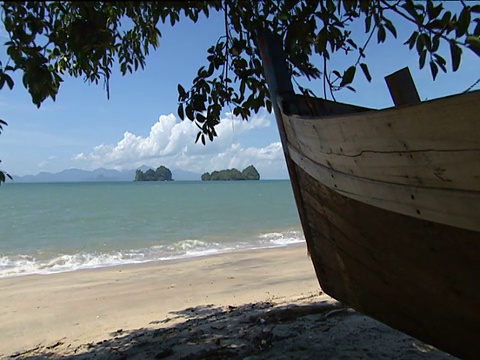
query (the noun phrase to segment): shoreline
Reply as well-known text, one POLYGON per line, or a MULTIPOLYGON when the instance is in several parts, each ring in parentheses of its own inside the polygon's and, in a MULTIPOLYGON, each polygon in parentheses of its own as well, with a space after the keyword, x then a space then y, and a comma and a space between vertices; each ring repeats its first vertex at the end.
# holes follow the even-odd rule
POLYGON ((262 301, 266 298, 283 297, 305 292, 320 291, 310 260, 307 255, 305 246, 294 246, 283 248, 250 250, 186 259, 180 259, 88 269, 46 275, 36 274, 0 279, 0 308, 5 309, 0 314, 0 332, 3 338, 0 348, 0 354, 4 355, 44 343, 49 343, 65 337, 74 339, 74 343, 86 341, 85 332, 89 333, 91 342, 102 338, 119 328, 139 328, 150 322, 167 317, 170 311, 178 311, 191 306, 218 304, 237 305, 254 301, 262 301), (295 263, 295 269, 290 269, 289 262, 295 263), (268 263, 276 263, 270 270, 268 263), (290 288, 284 288, 284 284, 289 282, 290 288), (287 270, 293 270, 289 275, 287 270))
MULTIPOLYGON (((167 263, 173 261, 188 261, 205 257, 222 255, 231 253, 244 252, 301 246, 305 246, 305 239, 288 239, 284 241, 278 238, 277 243, 269 244, 258 244, 252 243, 247 246, 235 247, 230 246, 214 248, 210 248, 206 250, 194 249, 189 253, 168 255, 159 253, 155 257, 143 259, 140 252, 137 259, 117 259, 99 263, 92 262, 96 258, 104 256, 112 258, 122 253, 128 253, 136 250, 112 250, 111 252, 99 253, 86 253, 87 256, 92 254, 94 258, 85 263, 70 264, 69 267, 64 267, 63 262, 69 262, 63 258, 74 258, 79 255, 84 256, 85 254, 80 253, 67 255, 68 254, 58 254, 58 256, 47 260, 43 259, 44 263, 40 262, 36 263, 36 259, 29 265, 30 269, 26 270, 12 269, 7 267, 2 269, 0 265, 0 279, 12 278, 36 275, 50 275, 80 271, 96 270, 104 268, 110 268, 135 265, 145 265, 151 263, 167 263), (59 260, 59 264, 55 263, 59 260)), ((295 234, 299 230, 286 230, 282 233, 268 233, 265 235, 286 234, 295 234)), ((34 257, 29 255, 19 255, 12 256, 27 257, 34 257)), ((151 248, 140 249, 148 252, 151 248)), ((236 244, 227 244, 225 245, 238 245, 236 244)), ((4 257, 8 258, 9 254, 4 257)), ((25 266, 24 264, 19 266, 25 266)))
MULTIPOLYGON (((0 345, 0 358, 10 358, 13 354, 18 359, 38 358, 50 354, 57 358, 64 356, 77 359, 88 358, 94 353, 100 358, 110 358, 113 354, 119 358, 162 358, 173 354, 173 358, 202 354, 206 357, 213 356, 209 351, 226 351, 224 355, 233 358, 242 358, 252 354, 269 358, 280 358, 285 355, 286 346, 294 352, 308 352, 312 346, 312 336, 325 339, 338 333, 340 337, 355 333, 359 336, 356 344, 368 352, 376 351, 369 342, 373 335, 379 339, 374 346, 389 340, 380 350, 393 355, 401 351, 420 358, 446 359, 451 357, 370 319, 345 308, 321 292, 305 244, 279 248, 260 249, 210 255, 202 257, 116 266, 45 275, 28 275, 0 279, 0 306, 3 310, 0 314, 0 331, 2 338, 0 345), (292 305, 294 316, 285 324, 275 316, 292 313, 292 305), (139 338, 146 340, 138 343, 139 338)), ((351 342, 346 349, 336 337, 324 344, 339 356, 351 354, 351 342)))

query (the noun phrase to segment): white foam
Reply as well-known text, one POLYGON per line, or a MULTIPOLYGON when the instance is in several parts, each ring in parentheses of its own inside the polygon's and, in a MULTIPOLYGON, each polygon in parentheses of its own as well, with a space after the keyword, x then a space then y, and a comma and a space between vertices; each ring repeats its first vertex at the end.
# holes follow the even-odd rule
POLYGON ((0 257, 0 277, 6 277, 33 274, 44 274, 73 271, 83 269, 95 268, 162 260, 167 260, 212 255, 221 251, 221 246, 217 243, 210 243, 192 239, 188 239, 169 245, 159 245, 148 248, 104 253, 95 252, 91 253, 84 252, 75 254, 59 254, 58 256, 44 260, 39 260, 33 257, 26 255, 22 255, 4 256, 0 257))
POLYGON ((272 246, 286 246, 304 242, 305 240, 302 232, 291 230, 293 231, 288 231, 281 233, 277 232, 267 233, 260 236, 260 242, 268 244, 272 246))
POLYGON ((132 256, 128 253, 116 252, 118 253, 82 253, 71 255, 60 255, 51 259, 40 261, 34 258, 25 255, 21 255, 9 257, 5 256, 0 259, 0 277, 4 277, 34 274, 45 274, 72 271, 83 269, 111 266, 130 263, 136 263, 143 262, 144 257, 140 253, 136 256, 132 256))
POLYGON ((98 252, 83 252, 75 254, 60 254, 49 259, 41 260, 28 255, 22 255, 0 256, 0 278, 33 274, 47 274, 95 268, 156 261, 190 258, 212 255, 246 249, 256 249, 276 247, 282 247, 303 242, 304 238, 302 233, 298 231, 288 231, 284 232, 275 232, 263 234, 253 239, 234 242, 227 242, 223 243, 203 241, 196 239, 190 239, 182 240, 172 244, 156 245, 148 248, 114 251, 106 253, 98 252))

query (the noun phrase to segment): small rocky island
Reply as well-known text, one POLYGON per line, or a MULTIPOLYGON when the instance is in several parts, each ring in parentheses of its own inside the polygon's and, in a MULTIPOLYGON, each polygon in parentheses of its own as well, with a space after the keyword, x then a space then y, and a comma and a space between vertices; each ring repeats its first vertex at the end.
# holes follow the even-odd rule
POLYGON ((135 180, 133 181, 173 181, 171 170, 162 165, 158 167, 155 171, 152 169, 150 169, 144 172, 140 169, 136 170, 135 176, 135 180))
POLYGON ((250 165, 241 172, 235 168, 218 171, 214 171, 210 174, 209 172, 202 174, 201 179, 202 181, 229 180, 260 180, 260 175, 254 166, 250 165))

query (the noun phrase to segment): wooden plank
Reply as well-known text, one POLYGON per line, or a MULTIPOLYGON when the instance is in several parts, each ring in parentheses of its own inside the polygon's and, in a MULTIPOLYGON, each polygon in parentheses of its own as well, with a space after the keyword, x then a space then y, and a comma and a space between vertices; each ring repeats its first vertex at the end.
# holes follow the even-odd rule
POLYGON ((402 69, 384 78, 386 82, 392 98, 394 102, 395 106, 406 105, 411 105, 420 103, 421 101, 416 88, 408 67, 402 69))
MULTIPOLYGON (((324 117, 329 116, 334 116, 352 114, 356 114, 367 111, 376 111, 373 109, 357 106, 343 103, 330 101, 319 98, 315 98, 307 96, 295 95, 292 101, 295 103, 296 112, 293 114, 295 115, 315 117, 318 116, 324 117)), ((290 113, 282 112, 286 115, 293 115, 290 113)), ((282 106, 282 108, 290 108, 287 106, 282 106)))
POLYGON ((477 345, 480 332, 480 287, 476 286, 480 269, 478 258, 480 251, 480 233, 430 222, 391 212, 356 201, 334 191, 318 182, 297 165, 296 170, 301 188, 311 235, 311 255, 322 289, 338 300, 366 314, 450 353, 463 358, 480 358, 480 349, 477 345))
POLYGON ((319 182, 344 196, 384 209, 417 218, 470 230, 480 231, 480 192, 464 191, 420 187, 394 184, 364 179, 333 170, 308 158, 300 153, 293 147, 289 145, 289 153, 294 163, 319 182))
POLYGON ((367 179, 406 185, 480 191, 480 123, 478 115, 480 111, 480 91, 459 95, 413 106, 354 114, 325 117, 313 117, 285 116, 287 138, 297 138, 294 145, 298 151, 314 161, 341 172, 367 179))

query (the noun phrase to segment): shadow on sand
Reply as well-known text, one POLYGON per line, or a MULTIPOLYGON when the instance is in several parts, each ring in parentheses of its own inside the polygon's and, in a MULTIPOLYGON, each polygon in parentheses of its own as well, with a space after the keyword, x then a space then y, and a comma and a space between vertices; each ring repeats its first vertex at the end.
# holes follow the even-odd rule
POLYGON ((200 306, 170 313, 171 317, 164 320, 151 322, 148 327, 129 331, 119 329, 103 341, 73 346, 63 339, 49 345, 41 345, 37 347, 8 357, 15 359, 113 359, 300 359, 444 359, 453 359, 450 356, 373 320, 345 308, 341 304, 323 301, 304 305, 288 305, 276 306, 269 302, 252 303, 237 307, 217 307, 213 305, 200 306))

